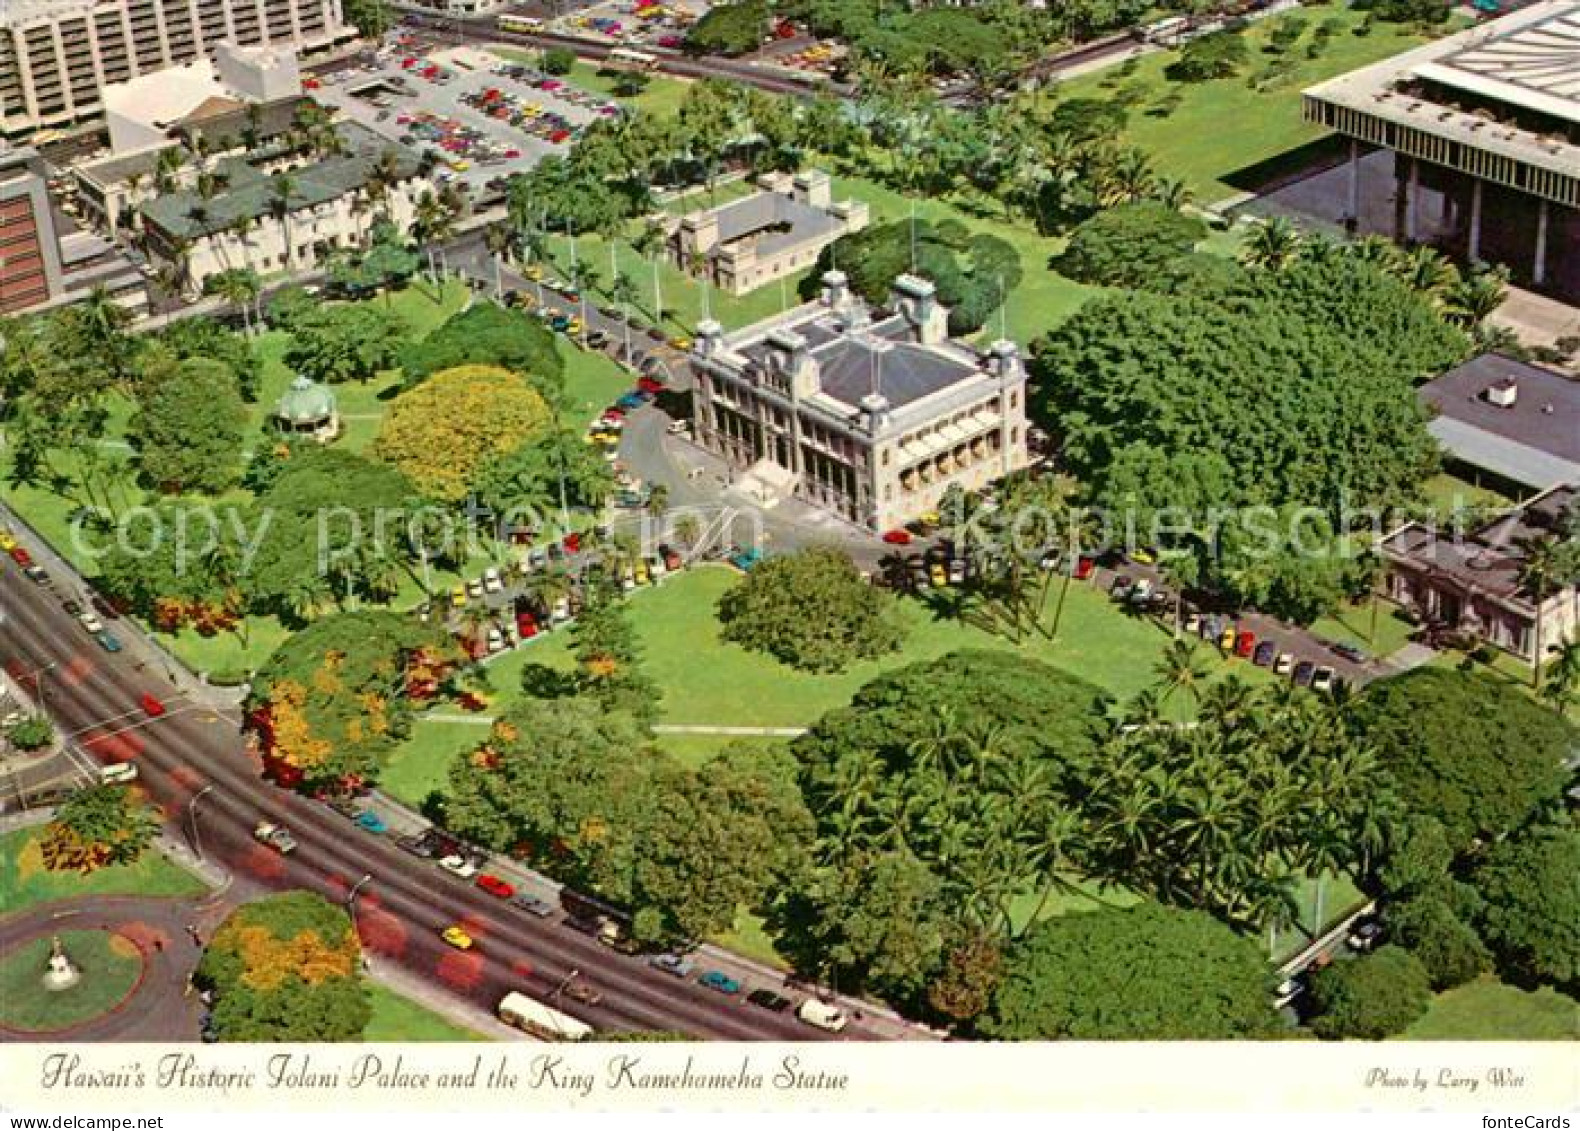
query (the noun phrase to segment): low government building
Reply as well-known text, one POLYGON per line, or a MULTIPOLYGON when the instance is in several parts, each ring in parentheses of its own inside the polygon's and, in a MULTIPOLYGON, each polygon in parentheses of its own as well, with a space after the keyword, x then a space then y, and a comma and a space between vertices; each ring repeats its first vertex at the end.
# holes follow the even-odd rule
POLYGON ((738 200, 688 214, 671 223, 668 238, 668 253, 679 267, 734 295, 741 295, 773 281, 798 274, 813 265, 824 248, 842 236, 865 228, 870 217, 867 205, 859 201, 833 202, 830 177, 824 171, 810 170, 793 175, 771 174, 758 178, 759 190, 738 200))
POLYGON ((1427 426, 1454 467, 1472 481, 1518 498, 1565 483, 1580 482, 1580 381, 1555 371, 1493 352, 1472 359, 1420 388, 1419 395, 1432 417, 1427 426))
POLYGON ((1385 591, 1387 596, 1427 624, 1489 643, 1529 663, 1551 647, 1580 633, 1580 597, 1574 583, 1551 577, 1551 588, 1539 598, 1528 568, 1532 543, 1560 538, 1573 509, 1580 505, 1580 484, 1559 485, 1472 531, 1464 532, 1412 522, 1384 537, 1379 545, 1386 567, 1385 591))
POLYGON ((885 308, 871 308, 851 292, 843 272, 826 273, 819 300, 728 335, 713 321, 699 326, 694 348, 693 435, 736 470, 735 486, 766 506, 792 496, 875 532, 892 530, 937 509, 951 485, 974 491, 1027 466, 1026 371, 1014 342, 997 340, 986 355, 947 335, 948 312, 927 280, 907 275, 897 277, 885 308))
POLYGON ((1337 217, 1353 229, 1437 246, 1461 259, 1505 264, 1516 282, 1571 300, 1580 299, 1580 98, 1580 4, 1573 0, 1544 0, 1502 18, 1309 88, 1304 93, 1304 117, 1349 139, 1349 159, 1337 217))

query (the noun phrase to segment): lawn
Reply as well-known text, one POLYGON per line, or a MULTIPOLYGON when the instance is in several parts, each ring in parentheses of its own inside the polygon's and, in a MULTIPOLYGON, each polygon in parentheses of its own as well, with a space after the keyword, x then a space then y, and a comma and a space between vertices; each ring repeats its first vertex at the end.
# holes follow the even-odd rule
POLYGON ((1373 630, 1374 602, 1363 600, 1358 602, 1345 602, 1335 613, 1321 617, 1311 625, 1311 630, 1317 635, 1331 641, 1352 644, 1379 658, 1388 656, 1402 648, 1416 629, 1395 607, 1383 599, 1375 602, 1375 634, 1373 630))
POLYGON ((1580 1002, 1548 987, 1529 992, 1503 983, 1490 976, 1437 995, 1426 1014, 1402 1034, 1405 1040, 1446 1040, 1573 1041, 1580 1037, 1580 1002))
POLYGON ((564 374, 566 394, 578 425, 591 420, 632 387, 632 377, 607 355, 598 351, 584 350, 568 343, 562 343, 565 360, 564 374))
MULTIPOLYGON (((826 710, 845 705, 859 688, 882 673, 968 647, 1013 651, 1080 675, 1121 700, 1146 687, 1169 639, 1168 631, 1150 620, 1128 616, 1088 584, 1071 586, 1058 639, 1017 645, 931 612, 918 600, 905 600, 901 610, 911 629, 903 650, 882 659, 862 662, 835 676, 797 672, 762 654, 722 641, 713 608, 740 575, 724 566, 699 567, 632 595, 631 608, 646 668, 662 690, 661 723, 677 725, 798 727, 812 725, 826 710)), ((481 737, 482 728, 469 724, 418 721, 412 737, 397 750, 382 777, 383 787, 414 805, 442 785, 449 760, 481 737)), ((570 631, 560 630, 502 655, 488 666, 497 711, 517 698, 522 670, 529 662, 566 670, 572 667, 570 631)), ((664 735, 659 745, 698 765, 732 740, 725 736, 664 735)), ((1237 662, 1232 668, 1251 681, 1271 678, 1265 671, 1237 662)), ((1214 660, 1215 671, 1229 671, 1231 664, 1214 660)))
MULTIPOLYGON (((565 79, 581 89, 615 99, 625 105, 643 113, 666 115, 678 112, 691 80, 667 75, 650 75, 648 83, 642 93, 634 97, 619 96, 613 92, 618 75, 613 72, 601 71, 595 64, 579 59, 565 79)), ((540 52, 497 46, 490 49, 494 54, 511 61, 536 66, 540 52)))
POLYGON ((1200 204, 1209 205, 1242 191, 1226 181, 1232 174, 1323 137, 1329 131, 1301 120, 1301 90, 1309 85, 1407 50, 1426 40, 1401 25, 1377 22, 1368 35, 1354 35, 1365 14, 1338 3, 1306 5, 1295 14, 1258 21, 1245 34, 1252 48, 1250 64, 1236 77, 1195 84, 1174 84, 1163 74, 1178 52, 1156 52, 1126 65, 1075 78, 1054 88, 1060 97, 1109 99, 1122 90, 1137 94, 1126 132, 1127 139, 1151 154, 1159 173, 1182 179, 1200 204), (1276 58, 1265 51, 1272 30, 1294 17, 1308 21, 1308 28, 1287 57, 1296 64, 1273 88, 1258 91, 1249 84, 1276 58), (1306 57, 1317 27, 1331 20, 1337 30, 1317 59, 1306 57), (1183 101, 1168 115, 1149 112, 1172 89, 1183 95, 1183 101))
POLYGON ((1495 490, 1476 484, 1447 472, 1442 472, 1429 479, 1422 485, 1421 494, 1431 514, 1440 522, 1449 520, 1456 512, 1511 507, 1516 501, 1495 490))
POLYGON ((414 1001, 377 982, 370 982, 368 987, 372 1004, 372 1014, 361 1039, 370 1042, 476 1042, 490 1039, 458 1026, 414 1001))
POLYGON ((13 831, 0 836, 0 907, 9 912, 50 901, 107 895, 130 895, 184 897, 201 895, 206 889, 198 879, 171 863, 157 851, 150 848, 136 864, 108 866, 87 874, 49 871, 45 866, 38 842, 42 829, 34 828, 13 831))
POLYGON ((37 937, 0 958, 0 1025, 32 1033, 49 1033, 69 1028, 101 1016, 122 1002, 138 984, 142 966, 141 955, 134 943, 121 936, 100 930, 60 931, 59 936, 65 952, 83 976, 70 989, 46 991, 39 982, 52 949, 50 937, 37 937))

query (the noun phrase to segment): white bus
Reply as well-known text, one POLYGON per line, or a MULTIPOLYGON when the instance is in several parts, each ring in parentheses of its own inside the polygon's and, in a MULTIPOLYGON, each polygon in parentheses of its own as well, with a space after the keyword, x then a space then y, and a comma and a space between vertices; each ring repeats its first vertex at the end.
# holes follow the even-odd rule
POLYGON ((652 54, 628 48, 614 48, 603 62, 604 69, 614 70, 629 70, 646 72, 656 70, 660 61, 658 57, 652 54))
POLYGON ((542 29, 543 22, 540 18, 507 14, 503 14, 497 17, 497 27, 502 31, 526 33, 531 33, 542 29))
POLYGON ((497 1008, 498 1017, 504 1022, 546 1040, 555 1041, 581 1041, 593 1035, 594 1031, 590 1026, 518 992, 511 991, 502 998, 497 1008))

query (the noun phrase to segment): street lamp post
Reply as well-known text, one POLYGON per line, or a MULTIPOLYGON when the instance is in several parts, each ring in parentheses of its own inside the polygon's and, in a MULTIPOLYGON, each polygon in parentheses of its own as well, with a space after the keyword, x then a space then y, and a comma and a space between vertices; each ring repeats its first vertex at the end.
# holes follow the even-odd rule
MULTIPOLYGON (((352 925, 353 933, 359 936, 357 919, 356 900, 359 891, 373 880, 371 873, 366 873, 352 887, 346 896, 345 905, 352 925)), ((361 964, 365 970, 369 962, 365 954, 361 956, 361 964)))
POLYGON ((199 801, 216 787, 212 783, 205 786, 192 797, 188 805, 188 814, 193 850, 199 862, 204 862, 204 856, 201 845, 197 808, 199 801))

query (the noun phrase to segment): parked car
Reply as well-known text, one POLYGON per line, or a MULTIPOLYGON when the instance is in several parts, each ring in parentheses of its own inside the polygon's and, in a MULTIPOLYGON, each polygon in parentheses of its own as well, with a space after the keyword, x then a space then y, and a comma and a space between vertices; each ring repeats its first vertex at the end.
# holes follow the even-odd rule
POLYGON ((1248 630, 1241 630, 1236 636, 1234 642, 1234 652, 1237 657, 1248 658, 1253 655, 1256 643, 1256 637, 1254 633, 1248 630))
POLYGON ((1086 580, 1090 578, 1095 569, 1095 559, 1082 554, 1077 561, 1075 576, 1077 580, 1086 580))
POLYGON ((1232 622, 1225 624, 1218 636, 1218 643, 1221 649, 1227 653, 1234 652, 1238 639, 1238 630, 1232 622))
POLYGON ((510 899, 515 893, 515 887, 504 879, 489 873, 483 873, 476 878, 475 882, 476 886, 491 895, 501 899, 510 899))
POLYGON ((1253 663, 1260 667, 1268 667, 1273 663, 1277 652, 1276 644, 1270 640, 1263 640, 1256 645, 1253 655, 1253 663))
POLYGON ((790 1000, 767 989, 759 989, 750 993, 746 998, 750 1003, 772 1012, 783 1012, 792 1004, 790 1000))
POLYGON ((354 821, 360 828, 371 833, 381 835, 388 831, 388 825, 377 813, 371 810, 364 810, 356 814, 354 821))
POLYGON ((1127 599, 1135 584, 1132 578, 1127 575, 1117 575, 1111 584, 1110 589, 1110 597, 1117 601, 1123 601, 1127 599))
POLYGON ((1284 652, 1278 655, 1273 665, 1274 675, 1287 676, 1294 670, 1295 659, 1292 653, 1284 652))
POLYGON ((482 581, 479 579, 474 579, 465 583, 465 589, 468 596, 472 598, 479 598, 483 596, 484 590, 482 581))
POLYGON ((31 564, 24 567, 23 572, 29 579, 40 585, 48 585, 51 579, 49 574, 43 567, 36 564, 31 564))
POLYGON ((397 838, 395 842, 398 848, 420 858, 432 858, 434 854, 434 849, 430 841, 422 835, 408 835, 397 838))
POLYGON ((808 998, 801 1003, 796 1012, 796 1016, 805 1023, 830 1032, 839 1032, 848 1026, 848 1018, 842 1010, 830 1004, 814 998, 808 998))
POLYGON ((273 848, 282 856, 291 854, 297 847, 297 843, 288 831, 282 826, 266 821, 258 824, 253 831, 253 835, 256 840, 273 848))
POLYGON ((482 585, 484 590, 491 593, 501 591, 503 587, 503 582, 498 569, 494 567, 489 567, 483 572, 482 585))
POLYGON ((1355 664, 1363 664, 1367 662, 1368 656, 1360 647, 1344 642, 1336 642, 1329 645, 1332 651, 1339 656, 1355 664))
POLYGON ((1310 686, 1313 680, 1316 668, 1315 664, 1310 661, 1300 661, 1294 668, 1292 679, 1296 686, 1305 687, 1310 686))
POLYGON ((1334 689, 1336 678, 1336 673, 1332 667, 1324 665, 1318 667, 1313 676, 1311 684, 1312 690, 1320 692, 1328 692, 1334 689))
POLYGON ((1133 585, 1126 597, 1127 603, 1136 606, 1143 606, 1149 604, 1155 591, 1154 584, 1149 578, 1140 578, 1133 585))
POLYGON ((740 992, 742 985, 738 980, 718 970, 709 970, 698 979, 699 984, 722 993, 732 995, 740 992))
POLYGON ((552 916, 555 908, 549 902, 528 893, 517 893, 510 900, 511 905, 523 910, 539 918, 546 918, 552 916))
POLYGON ((1346 945, 1352 950, 1360 952, 1370 951, 1381 941, 1383 930, 1379 921, 1369 916, 1355 920, 1346 938, 1346 945))
POLYGON ((122 645, 118 638, 107 630, 96 634, 95 639, 106 652, 113 654, 122 652, 122 645))
POLYGON ((438 859, 439 867, 463 879, 471 879, 478 873, 478 867, 467 857, 459 854, 450 854, 438 859))
POLYGON ((896 529, 885 532, 882 536, 882 542, 893 545, 909 545, 912 540, 912 534, 902 529, 896 529))
POLYGON ((675 953, 666 953, 655 956, 649 960, 649 964, 655 968, 671 975, 682 978, 688 977, 695 968, 695 962, 689 958, 675 953))

